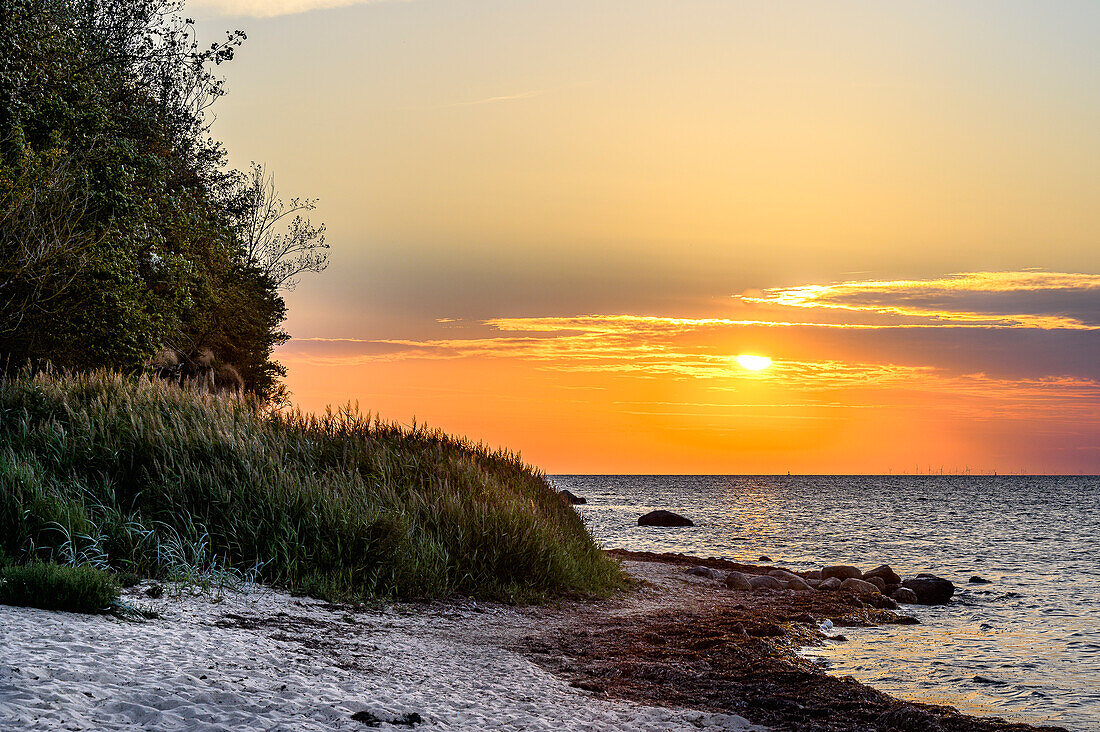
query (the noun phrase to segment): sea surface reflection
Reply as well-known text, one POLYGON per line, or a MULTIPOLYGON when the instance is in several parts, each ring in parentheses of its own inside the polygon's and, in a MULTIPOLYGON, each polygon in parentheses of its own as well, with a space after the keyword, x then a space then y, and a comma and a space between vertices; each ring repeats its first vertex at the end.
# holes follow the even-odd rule
POLYGON ((1059 724, 1073 730, 1100 730, 1100 477, 828 476, 770 477, 716 476, 552 476, 552 483, 589 499, 587 505, 578 507, 598 539, 608 548, 676 552, 751 562, 766 554, 776 563, 803 570, 840 562, 868 568, 886 562, 905 577, 927 571, 948 578, 959 588, 952 603, 944 607, 905 606, 923 625, 844 630, 850 641, 805 651, 834 674, 854 676, 892 694, 912 700, 950 704, 968 712, 1029 722, 1059 724), (637 516, 660 507, 692 517, 697 527, 662 529, 637 527, 637 516), (968 584, 972 574, 991 580, 991 585, 968 584))

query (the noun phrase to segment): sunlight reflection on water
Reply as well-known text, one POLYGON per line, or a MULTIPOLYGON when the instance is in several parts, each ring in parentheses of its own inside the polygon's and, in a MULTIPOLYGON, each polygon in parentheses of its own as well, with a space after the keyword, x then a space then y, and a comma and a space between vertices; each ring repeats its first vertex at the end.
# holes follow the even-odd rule
POLYGON ((553 484, 588 498, 588 505, 577 507, 606 548, 677 552, 752 562, 766 554, 776 563, 799 569, 818 568, 821 564, 852 563, 865 569, 886 562, 905 577, 925 570, 952 580, 959 590, 949 607, 908 607, 923 625, 844 630, 849 642, 806 650, 833 674, 852 675, 890 693, 914 700, 950 704, 970 713, 1002 716, 1021 721, 1055 723, 1076 730, 1100 730, 1100 563, 1095 550, 1100 531, 1100 479, 1093 477, 832 477, 553 476, 553 484), (637 516, 659 507, 692 517, 697 527, 657 529, 636 526, 637 516), (990 585, 967 584, 973 574, 993 581, 990 585))

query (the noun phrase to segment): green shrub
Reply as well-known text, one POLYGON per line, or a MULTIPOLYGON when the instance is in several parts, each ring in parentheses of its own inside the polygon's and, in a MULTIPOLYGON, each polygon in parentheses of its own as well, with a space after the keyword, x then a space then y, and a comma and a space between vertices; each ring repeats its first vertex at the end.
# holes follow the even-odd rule
POLYGON ((25 565, 13 565, 0 570, 0 604, 32 607, 50 610, 89 613, 105 612, 119 597, 119 590, 112 577, 106 572, 86 565, 74 567, 36 561, 25 565))
POLYGON ((0 550, 22 561, 29 556, 75 564, 88 563, 150 577, 197 576, 228 570, 293 590, 326 597, 438 597, 453 593, 514 601, 529 601, 562 594, 600 595, 622 585, 622 572, 599 548, 572 507, 562 501, 544 477, 511 452, 493 450, 422 427, 404 428, 367 417, 350 408, 317 416, 263 411, 244 401, 197 394, 150 380, 101 373, 75 376, 42 375, 0 381, 0 550))

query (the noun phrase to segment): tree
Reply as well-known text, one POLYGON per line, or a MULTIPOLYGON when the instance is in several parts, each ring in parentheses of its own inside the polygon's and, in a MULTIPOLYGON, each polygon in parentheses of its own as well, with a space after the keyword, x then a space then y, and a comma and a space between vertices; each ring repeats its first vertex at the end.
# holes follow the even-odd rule
POLYGON ((305 272, 322 272, 327 266, 327 248, 324 223, 315 227, 303 214, 315 210, 317 199, 294 198, 285 204, 278 195, 273 175, 269 174, 264 166, 253 162, 249 174, 240 178, 237 183, 237 205, 235 209, 239 235, 243 243, 246 261, 266 274, 279 289, 294 289, 298 276, 305 272))
POLYGON ((317 202, 298 198, 285 204, 276 196, 272 178, 258 165, 247 174, 227 169, 225 150, 210 134, 207 110, 225 91, 216 67, 232 59, 245 37, 240 31, 228 32, 223 41, 200 48, 179 0, 0 0, 0 241, 0 362, 46 361, 68 368, 106 367, 139 371, 159 348, 174 348, 186 359, 207 347, 239 370, 251 391, 269 397, 277 393, 281 370, 271 352, 288 337, 280 330, 286 307, 278 291, 292 287, 301 273, 321 271, 325 264, 324 226, 314 226, 306 216, 317 202))

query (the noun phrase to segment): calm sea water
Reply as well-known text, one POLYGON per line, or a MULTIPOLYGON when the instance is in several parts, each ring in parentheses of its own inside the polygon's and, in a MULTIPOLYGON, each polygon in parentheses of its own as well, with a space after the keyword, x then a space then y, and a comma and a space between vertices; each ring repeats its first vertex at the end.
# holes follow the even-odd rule
POLYGON ((887 562, 904 577, 927 571, 952 580, 958 588, 951 605, 938 607, 902 606, 922 621, 922 625, 843 630, 849 641, 805 651, 833 674, 852 675, 884 691, 909 700, 949 704, 973 714, 994 715, 1025 722, 1058 724, 1073 730, 1100 730, 1100 477, 845 477, 553 476, 552 483, 589 499, 588 505, 577 507, 605 548, 677 552, 751 562, 763 555, 791 568, 812 569, 825 564, 854 564, 865 569, 887 562), (637 527, 637 516, 661 507, 693 518, 697 527, 664 529, 637 527), (990 585, 967 584, 973 574, 993 581, 990 585))

